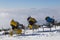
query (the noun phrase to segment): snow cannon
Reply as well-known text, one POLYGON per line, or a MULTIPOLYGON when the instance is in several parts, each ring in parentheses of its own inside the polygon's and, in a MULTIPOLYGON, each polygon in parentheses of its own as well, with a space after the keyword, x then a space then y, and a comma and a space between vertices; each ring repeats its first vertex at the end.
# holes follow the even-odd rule
POLYGON ((12 27, 12 31, 10 33, 11 37, 14 33, 19 34, 23 33, 22 32, 22 28, 23 29, 26 27, 24 25, 19 23, 20 22, 15 21, 12 19, 10 23, 11 27, 12 27))
POLYGON ((49 23, 55 24, 54 23, 55 19, 48 17, 46 17, 45 20, 49 23))
POLYGON ((33 25, 28 25, 28 26, 30 30, 33 29, 37 29, 41 27, 40 25, 35 24, 33 25))
POLYGON ((16 27, 17 26, 17 22, 16 22, 12 19, 10 23, 10 25, 12 25, 16 27))

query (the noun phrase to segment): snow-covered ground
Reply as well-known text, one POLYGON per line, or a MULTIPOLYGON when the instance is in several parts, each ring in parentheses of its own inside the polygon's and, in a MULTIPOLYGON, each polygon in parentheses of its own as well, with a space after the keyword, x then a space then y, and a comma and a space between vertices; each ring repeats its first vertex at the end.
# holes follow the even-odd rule
MULTIPOLYGON (((55 31, 49 32, 49 28, 44 28, 46 29, 45 30, 45 32, 42 32, 42 28, 40 28, 36 30, 34 30, 34 32, 31 30, 25 30, 25 34, 23 34, 19 36, 20 35, 16 36, 18 35, 9 36, 11 35, 0 35, 0 40, 60 40, 60 26, 58 26, 57 29, 57 31, 55 31), (48 29, 48 32, 46 32, 47 29, 48 29)), ((52 29, 53 30, 55 30, 54 26, 52 29)), ((2 33, 4 32, 0 32, 0 34, 2 33)))

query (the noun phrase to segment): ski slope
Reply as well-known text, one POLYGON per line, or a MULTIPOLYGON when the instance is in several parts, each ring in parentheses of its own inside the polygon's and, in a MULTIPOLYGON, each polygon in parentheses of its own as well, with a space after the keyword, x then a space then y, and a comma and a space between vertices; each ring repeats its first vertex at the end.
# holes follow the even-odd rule
MULTIPOLYGON (((25 30, 25 34, 19 35, 14 34, 13 36, 8 35, 0 35, 0 40, 60 40, 60 27, 59 25, 56 29, 56 31, 51 31, 50 33, 49 28, 46 28, 44 33, 42 30, 42 28, 40 28, 36 30, 32 31, 33 30, 25 30), (46 32, 46 30, 47 30, 47 31, 46 32)), ((52 30, 55 30, 53 26, 52 30)), ((4 33, 2 32, 0 32, 0 34, 4 33)))

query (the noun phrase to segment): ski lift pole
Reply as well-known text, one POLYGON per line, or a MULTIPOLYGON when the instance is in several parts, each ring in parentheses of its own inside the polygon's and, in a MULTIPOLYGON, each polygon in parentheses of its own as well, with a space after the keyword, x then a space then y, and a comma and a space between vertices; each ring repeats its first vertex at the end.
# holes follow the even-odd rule
POLYGON ((44 33, 44 28, 42 24, 43 31, 44 33))
POLYGON ((24 33, 25 35, 26 28, 25 26, 24 29, 24 33))
POLYGON ((32 25, 32 31, 34 34, 34 25, 32 25))
POLYGON ((55 31, 56 29, 56 25, 57 21, 55 21, 55 31))
MULTIPOLYGON (((58 21, 54 21, 55 28, 56 30, 56 22, 58 21)), ((54 20, 54 15, 53 18, 54 20)))

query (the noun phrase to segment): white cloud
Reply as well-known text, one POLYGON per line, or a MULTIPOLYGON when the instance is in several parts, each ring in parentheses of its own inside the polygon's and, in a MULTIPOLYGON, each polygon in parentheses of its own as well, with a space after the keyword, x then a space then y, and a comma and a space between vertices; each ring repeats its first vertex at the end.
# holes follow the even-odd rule
POLYGON ((9 25, 8 22, 9 24, 9 14, 7 13, 2 12, 1 14, 0 12, 0 28, 3 27, 5 27, 9 25))
POLYGON ((41 8, 39 9, 35 8, 31 8, 29 9, 0 9, 0 25, 3 25, 10 26, 10 23, 9 23, 11 19, 14 19, 19 22, 25 25, 27 24, 27 17, 30 16, 34 17, 35 18, 40 22, 38 23, 45 23, 43 22, 45 17, 48 16, 53 17, 53 15, 55 19, 59 21, 60 21, 60 8, 41 8))
POLYGON ((1 14, 0 12, 0 17, 7 17, 8 15, 8 13, 6 13, 2 12, 1 14))

